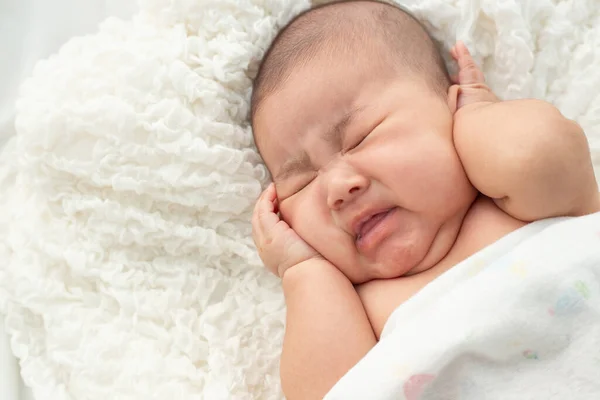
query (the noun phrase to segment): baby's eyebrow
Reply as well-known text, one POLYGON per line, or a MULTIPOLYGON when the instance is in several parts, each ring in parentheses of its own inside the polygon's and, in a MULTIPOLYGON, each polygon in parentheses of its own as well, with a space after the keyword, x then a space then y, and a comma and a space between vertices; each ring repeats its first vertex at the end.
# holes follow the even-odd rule
POLYGON ((280 169, 275 177, 274 181, 281 181, 286 179, 296 174, 314 169, 314 167, 307 152, 302 150, 300 156, 292 158, 285 162, 280 169))

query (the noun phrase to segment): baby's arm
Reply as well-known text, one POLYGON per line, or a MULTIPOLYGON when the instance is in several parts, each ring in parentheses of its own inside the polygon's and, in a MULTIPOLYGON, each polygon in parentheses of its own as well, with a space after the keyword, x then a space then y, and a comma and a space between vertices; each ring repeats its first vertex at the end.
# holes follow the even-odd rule
POLYGON ((599 205, 597 184, 594 176, 589 149, 585 136, 579 125, 563 117, 557 109, 548 103, 535 100, 518 100, 494 103, 458 114, 455 121, 455 146, 470 180, 479 191, 495 200, 498 206, 515 217, 527 221, 562 215, 582 215, 596 211, 599 205))
POLYGON ((277 198, 274 186, 270 186, 261 196, 257 203, 253 217, 253 236, 264 264, 272 272, 281 277, 287 308, 286 328, 280 369, 283 391, 288 399, 321 399, 347 371, 351 369, 377 342, 363 306, 353 285, 337 268, 323 258, 294 232, 277 214, 277 198))
POLYGON ((352 284, 339 270, 325 260, 310 260, 287 271, 282 279, 287 308, 286 328, 281 363, 281 375, 283 390, 289 400, 300 399, 321 399, 345 373, 349 370, 376 344, 376 339, 361 302, 352 284))
POLYGON ((485 85, 482 74, 476 67, 464 45, 458 44, 454 52, 461 70, 461 88, 465 97, 455 115, 454 140, 457 151, 470 181, 483 194, 494 199, 498 206, 510 215, 525 221, 530 221, 554 216, 571 215, 575 216, 599 211, 600 201, 588 144, 582 128, 576 123, 564 117, 557 108, 546 102, 532 99, 498 102, 485 85))

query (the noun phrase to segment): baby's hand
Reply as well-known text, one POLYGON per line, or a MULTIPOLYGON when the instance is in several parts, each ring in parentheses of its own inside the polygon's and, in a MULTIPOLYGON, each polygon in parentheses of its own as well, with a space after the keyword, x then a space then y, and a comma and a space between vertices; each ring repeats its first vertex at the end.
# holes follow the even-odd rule
POLYGON ((323 258, 320 254, 299 237, 295 231, 284 221, 278 216, 278 201, 275 186, 271 183, 268 188, 262 193, 255 207, 252 220, 253 232, 253 238, 263 262, 269 271, 281 277, 290 268, 310 259, 323 258))
POLYGON ((478 68, 469 51, 463 43, 459 41, 451 50, 452 57, 457 61, 459 69, 458 75, 455 79, 455 83, 459 85, 455 88, 458 92, 456 109, 458 110, 467 105, 482 103, 489 103, 498 102, 497 98, 486 84, 483 72, 478 68))

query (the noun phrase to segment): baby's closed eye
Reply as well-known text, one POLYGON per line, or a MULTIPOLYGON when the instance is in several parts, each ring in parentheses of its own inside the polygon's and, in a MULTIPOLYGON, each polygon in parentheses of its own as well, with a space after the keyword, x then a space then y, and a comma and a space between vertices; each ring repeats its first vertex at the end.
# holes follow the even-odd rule
POLYGON ((310 171, 296 176, 292 178, 288 178, 285 182, 278 184, 281 188, 282 197, 283 199, 291 197, 300 192, 314 181, 318 174, 316 171, 310 171))
POLYGON ((364 126, 359 130, 351 134, 347 134, 344 140, 344 145, 342 151, 342 155, 356 149, 365 143, 365 141, 371 137, 375 131, 379 130, 378 128, 383 124, 386 119, 384 115, 384 117, 378 119, 373 123, 364 126))
POLYGON ((342 155, 350 151, 355 149, 361 145, 368 136, 368 133, 363 133, 359 135, 357 135, 349 140, 347 141, 349 142, 347 146, 346 145, 342 151, 342 155))

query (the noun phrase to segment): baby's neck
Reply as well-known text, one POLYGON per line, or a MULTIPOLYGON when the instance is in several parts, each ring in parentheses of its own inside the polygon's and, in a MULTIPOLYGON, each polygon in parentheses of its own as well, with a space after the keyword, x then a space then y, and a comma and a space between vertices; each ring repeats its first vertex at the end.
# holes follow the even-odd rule
POLYGON ((466 215, 454 244, 446 256, 435 266, 422 274, 431 275, 433 279, 464 260, 508 234, 527 224, 512 217, 504 212, 490 199, 484 196, 480 195, 473 203, 466 215))

